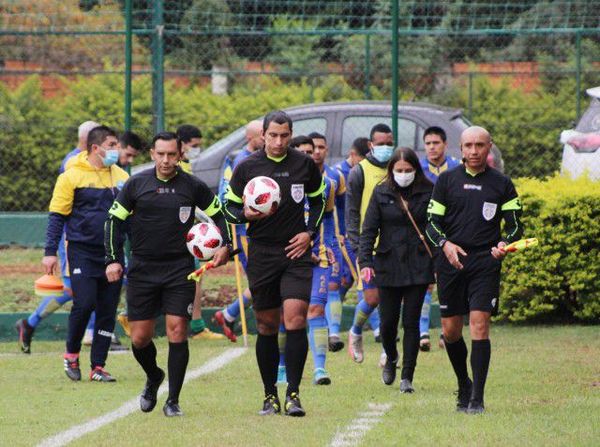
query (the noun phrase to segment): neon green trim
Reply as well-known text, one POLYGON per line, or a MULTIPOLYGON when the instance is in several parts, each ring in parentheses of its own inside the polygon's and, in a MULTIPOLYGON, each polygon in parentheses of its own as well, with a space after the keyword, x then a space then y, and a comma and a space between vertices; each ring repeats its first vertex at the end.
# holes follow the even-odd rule
POLYGON ((207 208, 203 210, 205 214, 206 214, 210 217, 211 217, 218 213, 221 209, 221 203, 218 198, 218 197, 215 196, 212 202, 207 208))
POLYGON ((269 156, 267 153, 267 158, 278 163, 282 161, 287 157, 287 152, 286 154, 280 157, 275 157, 269 156))
POLYGON ((513 210, 513 218, 515 222, 515 228, 513 232, 508 235, 507 236, 507 240, 512 241, 512 239, 517 232, 519 228, 518 222, 515 210, 513 210))
POLYGON ((109 209, 109 214, 113 215, 121 220, 126 220, 127 218, 131 213, 118 202, 114 200, 114 202, 110 210, 109 209))
POLYGON ((318 190, 314 192, 310 193, 307 193, 307 196, 311 198, 319 195, 322 194, 325 189, 326 186, 324 180, 322 180, 322 182, 318 190))
POLYGON ((231 186, 228 186, 227 189, 225 196, 225 199, 228 201, 236 202, 237 203, 242 204, 243 202, 242 198, 239 197, 232 191, 231 186))
POLYGON ((440 216, 444 216, 446 211, 446 207, 442 204, 432 199, 431 199, 428 206, 428 213, 433 214, 439 215, 440 216))
POLYGON ((501 211, 519 210, 522 208, 520 200, 518 197, 515 198, 505 203, 501 206, 501 211))

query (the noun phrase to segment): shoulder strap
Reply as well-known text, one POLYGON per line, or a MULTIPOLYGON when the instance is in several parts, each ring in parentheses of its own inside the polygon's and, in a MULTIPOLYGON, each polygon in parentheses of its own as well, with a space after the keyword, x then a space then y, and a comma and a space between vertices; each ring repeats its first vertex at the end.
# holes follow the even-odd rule
POLYGON ((430 257, 433 258, 433 255, 431 250, 425 239, 424 235, 422 233, 419 229, 413 217, 411 212, 409 210, 407 201, 399 194, 398 195, 404 210, 407 214, 420 239, 425 247, 430 257))

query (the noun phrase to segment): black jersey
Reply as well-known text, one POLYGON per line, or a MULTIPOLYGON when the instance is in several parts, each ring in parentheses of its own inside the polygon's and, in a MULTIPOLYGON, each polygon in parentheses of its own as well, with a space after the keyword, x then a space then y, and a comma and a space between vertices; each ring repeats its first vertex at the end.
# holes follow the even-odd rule
POLYGON ((199 208, 212 218, 220 229, 225 242, 229 242, 228 229, 222 214, 220 202, 204 182, 178 168, 175 176, 166 181, 157 178, 155 168, 151 168, 133 176, 127 181, 117 197, 110 211, 105 230, 105 241, 107 256, 107 262, 111 262, 111 240, 114 236, 114 217, 122 221, 128 218, 131 235, 131 251, 134 256, 147 259, 165 259, 190 256, 186 246, 186 235, 194 223, 195 207, 199 208))
POLYGON ((488 249, 502 240, 509 242, 516 240, 522 235, 523 228, 519 220, 521 205, 516 191, 511 179, 493 168, 487 167, 483 172, 473 175, 466 170, 465 166, 461 166, 441 174, 434 188, 428 210, 429 216, 429 224, 427 228, 427 234, 431 242, 438 245, 442 239, 446 239, 466 249, 488 249), (505 239, 501 238, 501 219, 505 219, 505 239))
POLYGON ((281 193, 281 201, 277 210, 274 214, 266 218, 250 222, 247 233, 250 239, 266 243, 277 243, 286 244, 298 233, 308 230, 316 232, 324 210, 323 193, 325 187, 323 182, 322 175, 312 159, 299 151, 290 149, 282 160, 278 161, 269 158, 264 150, 260 150, 250 155, 239 164, 233 172, 225 198, 226 217, 233 223, 242 223, 246 221, 243 215, 242 204, 243 191, 247 183, 256 176, 268 176, 278 183, 281 193), (309 204, 313 204, 310 209, 308 223, 305 223, 304 211, 305 197, 309 198, 309 204))

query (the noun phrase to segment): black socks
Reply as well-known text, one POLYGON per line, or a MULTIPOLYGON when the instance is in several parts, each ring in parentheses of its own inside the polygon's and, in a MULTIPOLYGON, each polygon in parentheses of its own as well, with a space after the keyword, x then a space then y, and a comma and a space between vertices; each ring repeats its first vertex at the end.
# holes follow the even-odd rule
POLYGON ((174 403, 178 403, 179 396, 184 380, 189 358, 189 352, 188 341, 176 343, 169 342, 168 368, 169 384, 169 393, 168 400, 174 403))
POLYGON ((288 382, 288 386, 286 394, 288 396, 292 393, 298 393, 308 351, 308 339, 306 331, 306 328, 295 330, 287 330, 287 336, 285 350, 286 373, 288 382))
POLYGON ((259 369, 264 387, 265 395, 271 394, 277 396, 277 391, 276 384, 279 359, 278 334, 266 335, 258 334, 256 345, 256 356, 259 369))
POLYGON ((473 389, 471 399, 483 404, 484 390, 488 372, 491 354, 491 344, 489 339, 483 340, 473 340, 470 360, 473 376, 473 389))
POLYGON ((467 348, 463 338, 462 337, 455 342, 451 343, 446 340, 445 344, 447 353, 456 375, 459 386, 464 385, 468 382, 467 359, 467 348))
POLYGON ((138 348, 134 345, 132 345, 132 351, 134 356, 137 361, 141 366, 149 379, 152 380, 157 380, 159 377, 159 370, 156 362, 157 350, 152 340, 149 344, 142 348, 138 348))

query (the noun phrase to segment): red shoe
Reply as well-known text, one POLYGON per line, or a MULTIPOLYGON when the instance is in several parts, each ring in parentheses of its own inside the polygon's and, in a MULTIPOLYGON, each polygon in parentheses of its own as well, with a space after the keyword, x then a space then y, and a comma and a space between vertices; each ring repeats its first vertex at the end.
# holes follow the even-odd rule
POLYGON ((233 330, 234 324, 233 322, 229 322, 226 320, 222 311, 217 311, 214 315, 213 319, 222 329, 224 334, 230 341, 235 343, 238 340, 233 330))

